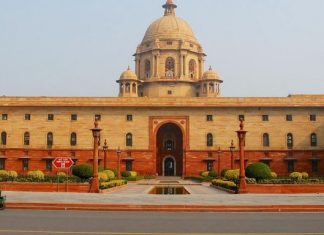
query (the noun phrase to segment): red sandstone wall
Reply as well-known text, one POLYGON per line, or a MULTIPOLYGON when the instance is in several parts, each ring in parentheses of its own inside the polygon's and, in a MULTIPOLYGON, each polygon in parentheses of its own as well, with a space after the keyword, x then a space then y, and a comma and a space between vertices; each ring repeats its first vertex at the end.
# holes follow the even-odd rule
MULTIPOLYGON (((26 152, 20 149, 6 149, 3 154, 7 157, 5 164, 5 170, 14 170, 21 174, 27 173, 22 171, 22 160, 18 158, 27 155, 31 158, 29 164, 29 170, 34 170, 38 169, 50 174, 55 174, 57 170, 53 167, 52 172, 46 172, 45 167, 45 161, 42 157, 49 156, 48 150, 29 150, 26 152)), ((133 169, 143 175, 156 175, 156 161, 153 156, 153 152, 149 150, 139 150, 133 151, 129 150, 129 154, 125 151, 121 154, 121 158, 129 157, 133 158, 133 169)), ((206 163, 204 160, 208 155, 208 151, 185 151, 185 176, 197 175, 202 171, 206 171, 206 163)), ((283 176, 288 174, 287 167, 287 161, 283 160, 287 156, 287 151, 269 151, 267 156, 273 160, 270 163, 271 170, 283 176)), ((305 171, 312 175, 316 175, 311 172, 311 162, 309 159, 313 157, 311 151, 294 151, 293 156, 296 160, 295 165, 295 171, 305 171)), ((87 163, 88 164, 92 164, 92 150, 74 150, 76 159, 78 159, 77 164, 87 163)), ((257 162, 265 156, 263 151, 247 151, 246 154, 247 164, 257 162)), ((110 150, 107 154, 107 162, 108 168, 113 168, 117 169, 117 157, 116 150, 110 150)), ((230 168, 230 151, 223 151, 220 156, 220 170, 226 168, 230 168)), ((316 157, 320 158, 317 175, 324 176, 324 151, 317 151, 316 157)), ((49 153, 54 157, 71 157, 71 150, 53 150, 49 153)), ((215 160, 213 169, 218 170, 218 156, 217 151, 214 151, 212 156, 215 160)), ((125 162, 121 160, 121 171, 125 171, 125 162)), ((239 167, 239 162, 235 160, 235 168, 239 167)), ((238 153, 234 153, 234 159, 238 159, 238 153)), ((103 152, 100 152, 100 159, 103 159, 103 152)), ((102 166, 104 160, 100 160, 102 166)))
POLYGON ((324 184, 312 185, 304 185, 300 184, 292 185, 282 184, 278 185, 271 184, 267 185, 248 185, 247 188, 247 192, 250 193, 267 193, 274 194, 278 193, 282 194, 297 193, 324 193, 324 184))
POLYGON ((76 183, 66 185, 66 184, 41 183, 23 183, 15 182, 11 183, 7 182, 1 182, 0 185, 0 189, 6 191, 24 191, 45 192, 71 192, 88 193, 89 191, 89 184, 74 184, 76 183))

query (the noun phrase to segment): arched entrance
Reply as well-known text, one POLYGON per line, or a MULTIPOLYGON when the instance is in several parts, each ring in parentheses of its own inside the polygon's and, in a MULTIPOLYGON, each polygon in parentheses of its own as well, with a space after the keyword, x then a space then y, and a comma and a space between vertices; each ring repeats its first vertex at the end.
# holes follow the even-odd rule
POLYGON ((183 134, 180 128, 176 124, 170 123, 166 123, 160 127, 157 133, 156 140, 156 166, 157 172, 159 176, 182 176, 183 168, 183 134))
POLYGON ((173 176, 177 175, 176 168, 176 159, 174 157, 170 156, 166 156, 163 161, 163 167, 162 172, 164 172, 164 176, 173 176))

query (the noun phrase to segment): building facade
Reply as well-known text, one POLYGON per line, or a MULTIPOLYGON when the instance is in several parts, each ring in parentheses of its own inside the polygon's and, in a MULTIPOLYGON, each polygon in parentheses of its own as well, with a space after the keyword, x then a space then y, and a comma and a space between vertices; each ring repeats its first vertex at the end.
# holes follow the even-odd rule
POLYGON ((77 163, 92 163, 93 154, 92 150, 93 142, 91 129, 96 118, 100 123, 101 137, 100 164, 113 168, 118 168, 118 149, 121 149, 120 160, 121 170, 134 170, 143 175, 180 176, 198 175, 202 171, 211 170, 220 171, 225 168, 239 168, 236 131, 239 127, 239 120, 244 119, 247 132, 246 143, 246 164, 261 161, 270 165, 271 169, 281 176, 293 171, 305 171, 312 175, 324 175, 324 95, 292 95, 280 98, 265 97, 251 98, 241 98, 221 97, 221 85, 223 81, 211 67, 205 71, 204 59, 206 55, 188 23, 176 16, 173 0, 169 0, 163 5, 164 15, 150 25, 135 53, 135 72, 129 68, 119 77, 119 97, 90 98, 86 97, 0 97, 0 130, 1 134, 0 151, 0 169, 15 170, 21 173, 37 169, 52 174, 56 171, 52 166, 52 160, 56 157, 71 157, 77 163), (102 149, 105 139, 109 147, 105 155, 102 149), (231 141, 237 149, 230 152, 231 141))

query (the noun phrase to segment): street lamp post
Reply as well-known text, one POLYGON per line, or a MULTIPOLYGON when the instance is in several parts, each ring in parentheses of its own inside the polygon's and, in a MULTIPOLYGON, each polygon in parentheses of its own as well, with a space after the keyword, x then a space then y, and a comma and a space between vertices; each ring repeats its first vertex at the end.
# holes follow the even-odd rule
POLYGON ((220 156, 222 152, 221 151, 220 147, 219 147, 217 152, 218 154, 218 165, 217 172, 219 176, 221 172, 220 171, 220 156))
POLYGON ((231 144, 231 146, 229 147, 231 154, 231 168, 233 171, 234 167, 234 151, 235 149, 234 142, 232 139, 231 144))
POLYGON ((104 169, 107 169, 107 154, 108 148, 107 141, 106 138, 103 146, 104 156, 104 169))
POLYGON ((121 178, 120 165, 120 155, 122 151, 121 152, 120 147, 118 147, 118 149, 116 153, 117 153, 118 161, 117 159, 118 163, 118 167, 117 165, 118 171, 118 178, 120 179, 121 178))
POLYGON ((244 124, 242 118, 240 121, 240 130, 237 131, 236 130, 239 141, 240 159, 240 166, 239 185, 239 193, 247 193, 247 188, 245 177, 245 161, 244 157, 245 153, 244 147, 245 143, 245 138, 247 131, 244 130, 244 124))
POLYGON ((99 149, 99 143, 100 133, 102 129, 99 128, 99 125, 97 120, 95 120, 94 127, 95 128, 91 129, 93 135, 94 141, 93 160, 93 177, 91 183, 91 187, 90 192, 93 193, 99 193, 99 184, 98 171, 98 167, 99 149))

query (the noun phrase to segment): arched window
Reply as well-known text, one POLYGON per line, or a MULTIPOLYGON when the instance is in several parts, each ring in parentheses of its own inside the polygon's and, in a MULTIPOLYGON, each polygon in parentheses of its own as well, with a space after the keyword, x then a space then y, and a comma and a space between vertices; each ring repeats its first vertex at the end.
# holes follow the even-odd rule
POLYGON ((7 133, 6 132, 2 132, 1 135, 1 143, 2 145, 6 145, 7 143, 7 133))
POLYGON ((145 76, 146 78, 150 78, 151 76, 151 64, 149 60, 146 60, 145 63, 145 76))
POLYGON ((29 144, 30 146, 30 133, 29 132, 25 132, 24 135, 24 145, 28 146, 29 144))
POLYGON ((71 132, 70 142, 71 146, 76 146, 77 144, 77 135, 74 131, 72 134, 71 132))
POLYGON ((175 62, 173 58, 172 57, 168 57, 166 60, 165 65, 165 70, 167 79, 168 78, 172 78, 174 77, 175 67, 175 62))
POLYGON ((316 145, 317 147, 317 135, 314 133, 312 133, 310 137, 311 146, 315 147, 316 145))
POLYGON ((125 91, 126 93, 130 93, 130 85, 131 84, 127 83, 125 85, 125 91))
POLYGON ((209 147, 213 146, 213 135, 210 133, 208 133, 207 136, 207 146, 209 147))
POLYGON ((51 132, 50 131, 47 135, 47 146, 52 146, 53 144, 53 133, 51 132))
POLYGON ((268 133, 264 133, 263 136, 263 146, 265 147, 269 147, 270 146, 270 142, 269 135, 268 133))
POLYGON ((193 78, 191 79, 196 78, 196 61, 193 59, 191 59, 189 63, 189 71, 190 77, 193 78))
POLYGON ((131 147, 133 145, 133 141, 132 134, 131 133, 127 133, 126 136, 126 146, 131 147))
POLYGON ((132 86, 132 92, 135 93, 137 92, 137 88, 136 83, 133 83, 132 86))
POLYGON ((288 133, 287 136, 287 147, 288 149, 292 149, 293 147, 293 135, 290 133, 288 133))

